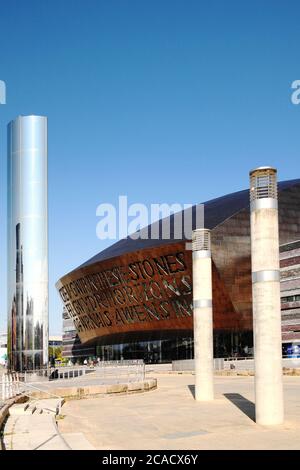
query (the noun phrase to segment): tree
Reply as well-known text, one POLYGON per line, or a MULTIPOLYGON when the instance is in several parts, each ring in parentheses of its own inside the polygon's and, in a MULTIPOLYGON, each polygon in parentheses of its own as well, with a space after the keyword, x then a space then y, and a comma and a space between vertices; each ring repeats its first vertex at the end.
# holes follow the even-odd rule
POLYGON ((49 355, 49 359, 53 358, 61 360, 63 359, 62 356, 62 347, 60 346, 55 347, 51 346, 49 346, 49 350, 48 351, 49 355))

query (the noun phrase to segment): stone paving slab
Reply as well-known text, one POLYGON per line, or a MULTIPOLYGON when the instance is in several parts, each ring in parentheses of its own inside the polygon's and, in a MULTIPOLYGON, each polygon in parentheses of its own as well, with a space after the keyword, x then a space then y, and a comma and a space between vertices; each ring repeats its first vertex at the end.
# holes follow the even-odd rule
POLYGON ((67 402, 63 407, 65 418, 58 423, 61 433, 71 433, 80 430, 96 449, 244 449, 300 449, 300 377, 284 377, 286 422, 281 426, 265 427, 257 425, 254 421, 254 379, 250 377, 215 377, 215 400, 211 402, 196 402, 193 397, 194 387, 194 376, 158 376, 158 389, 145 394, 118 396, 106 396, 101 399, 97 398, 67 402))
POLYGON ((83 433, 66 433, 62 434, 63 438, 71 448, 73 450, 80 450, 84 448, 86 450, 96 450, 87 439, 83 433))

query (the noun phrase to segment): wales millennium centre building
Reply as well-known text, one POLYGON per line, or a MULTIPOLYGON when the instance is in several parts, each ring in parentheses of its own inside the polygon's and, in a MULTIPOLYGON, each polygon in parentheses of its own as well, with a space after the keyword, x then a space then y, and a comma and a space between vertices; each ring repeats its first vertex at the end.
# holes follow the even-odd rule
MULTIPOLYGON (((173 230, 168 241, 161 237, 157 239, 123 239, 101 252, 61 278, 56 285, 64 305, 64 321, 68 326, 64 332, 64 355, 75 360, 90 357, 108 360, 143 359, 147 362, 165 362, 178 359, 188 359, 193 357, 192 252, 186 248, 186 240, 175 238, 173 230)), ((214 357, 246 356, 252 354, 253 342, 251 262, 249 189, 215 199, 204 203, 205 227, 211 230, 211 250, 212 256, 214 351, 214 357)), ((291 344, 300 343, 300 179, 278 183, 282 326, 283 354, 291 344)), ((174 217, 170 216, 171 228, 174 217)))

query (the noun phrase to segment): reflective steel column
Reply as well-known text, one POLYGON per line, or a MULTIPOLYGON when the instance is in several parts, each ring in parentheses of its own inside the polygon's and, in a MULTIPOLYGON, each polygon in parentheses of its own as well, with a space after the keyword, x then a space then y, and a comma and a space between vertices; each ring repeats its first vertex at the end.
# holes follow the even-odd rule
POLYGON ((8 124, 8 269, 7 273, 8 289, 8 354, 9 368, 18 371, 36 369, 47 365, 48 361, 48 266, 47 165, 47 117, 37 116, 31 116, 20 116, 8 124))

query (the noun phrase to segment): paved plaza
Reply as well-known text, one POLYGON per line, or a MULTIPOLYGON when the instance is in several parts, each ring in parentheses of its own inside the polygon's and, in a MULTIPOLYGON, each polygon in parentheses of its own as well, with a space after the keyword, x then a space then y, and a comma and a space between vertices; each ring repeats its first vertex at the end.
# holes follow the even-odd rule
POLYGON ((68 401, 62 408, 63 419, 58 422, 60 432, 69 436, 80 432, 95 449, 231 449, 300 449, 300 377, 284 376, 285 404, 285 425, 267 428, 254 423, 254 377, 215 377, 215 400, 211 402, 196 402, 193 397, 194 389, 194 375, 171 375, 157 374, 158 388, 150 392, 128 395, 115 395, 68 401))

